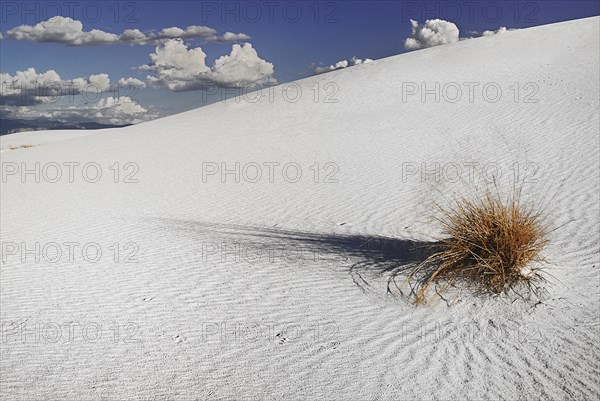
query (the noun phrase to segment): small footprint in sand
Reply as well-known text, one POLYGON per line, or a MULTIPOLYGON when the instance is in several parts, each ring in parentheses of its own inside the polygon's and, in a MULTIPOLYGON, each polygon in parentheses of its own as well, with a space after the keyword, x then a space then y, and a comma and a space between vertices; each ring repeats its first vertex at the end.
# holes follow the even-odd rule
POLYGON ((178 344, 179 344, 185 341, 185 338, 182 336, 178 334, 172 337, 172 339, 178 344))
POLYGON ((278 342, 279 344, 283 344, 288 341, 288 339, 284 337, 283 337, 282 333, 279 333, 274 336, 278 338, 278 342))

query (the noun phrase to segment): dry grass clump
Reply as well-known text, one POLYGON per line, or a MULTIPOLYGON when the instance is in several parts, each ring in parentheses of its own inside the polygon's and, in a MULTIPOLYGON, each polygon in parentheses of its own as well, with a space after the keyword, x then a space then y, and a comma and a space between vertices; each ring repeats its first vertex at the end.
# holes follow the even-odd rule
POLYGON ((33 145, 27 144, 23 145, 17 146, 11 146, 10 145, 9 150, 15 150, 25 148, 29 148, 33 147, 33 145))
POLYGON ((418 286, 413 292, 415 304, 426 304, 428 291, 434 289, 440 297, 446 291, 460 283, 470 285, 479 291, 490 293, 502 293, 522 286, 537 293, 539 283, 545 281, 541 274, 540 262, 544 262, 540 254, 548 241, 548 227, 545 223, 542 209, 531 204, 522 204, 521 199, 521 190, 513 189, 513 195, 503 200, 496 187, 495 194, 488 188, 484 193, 473 199, 460 198, 452 208, 446 209, 441 208, 441 217, 436 219, 441 223, 445 235, 441 242, 441 250, 432 255, 414 269, 408 280, 417 278, 418 286))

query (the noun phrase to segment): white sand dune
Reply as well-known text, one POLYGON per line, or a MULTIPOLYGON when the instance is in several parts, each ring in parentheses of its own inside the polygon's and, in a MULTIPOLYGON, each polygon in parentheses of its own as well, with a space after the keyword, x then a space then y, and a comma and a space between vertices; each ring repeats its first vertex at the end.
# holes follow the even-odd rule
POLYGON ((98 399, 340 399, 446 399, 596 399, 600 396, 599 243, 600 208, 599 83, 600 18, 596 17, 516 31, 413 52, 297 81, 303 95, 297 102, 285 101, 280 86, 257 102, 231 100, 143 124, 54 141, 55 132, 3 136, 2 147, 30 144, 37 146, 2 152, 1 229, 4 259, 0 269, 1 391, 3 399, 93 400, 98 399), (463 180, 469 181, 464 163, 501 167, 503 184, 511 178, 514 163, 527 168, 526 196, 548 203, 548 217, 555 228, 546 255, 551 262, 547 299, 540 303, 509 294, 492 298, 465 293, 449 307, 444 301, 417 308, 385 290, 390 269, 420 259, 405 249, 433 240, 439 233, 432 204, 475 185, 454 184, 444 176, 436 183, 421 181, 420 174, 403 176, 403 166, 463 165, 463 180), (423 103, 419 94, 402 99, 412 82, 432 88, 454 83, 464 91, 456 103, 429 94, 423 103), (237 161, 242 171, 238 184, 233 174, 202 176, 208 165, 233 169, 237 161), (92 242, 103 250, 98 262, 86 261, 80 251, 92 242), (483 97, 482 88, 490 82, 503 90, 498 102, 483 97), (103 171, 97 182, 86 182, 81 170, 88 162, 87 181, 95 179, 94 165, 103 171), (39 184, 34 173, 21 177, 22 168, 32 169, 40 162, 39 184), (23 250, 39 244, 41 260, 23 250), (77 242, 72 262, 64 243, 77 242), (467 83, 479 83, 470 102, 467 83), (256 164, 262 167, 262 178, 255 183, 256 164), (356 249, 366 242, 373 245, 368 252, 356 249), (70 181, 68 162, 77 162, 70 181), (271 180, 267 163, 277 163, 271 180), (58 164, 63 175, 53 183, 58 164), (303 171, 297 183, 294 165, 303 171), (124 263, 131 253, 138 263, 124 263))

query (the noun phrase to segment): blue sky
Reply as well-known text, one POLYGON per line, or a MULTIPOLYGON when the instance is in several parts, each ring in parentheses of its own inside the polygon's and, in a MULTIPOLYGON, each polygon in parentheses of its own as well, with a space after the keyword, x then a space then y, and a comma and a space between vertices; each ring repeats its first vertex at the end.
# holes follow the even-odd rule
MULTIPOLYGON (((411 34, 411 18, 422 24, 425 20, 438 18, 454 23, 460 31, 461 38, 477 35, 472 33, 504 27, 511 29, 522 28, 598 15, 600 2, 595 0, 573 1, 543 1, 258 1, 254 2, 182 1, 17 2, 3 1, 1 7, 0 71, 13 77, 19 71, 35 68, 37 74, 53 69, 63 81, 98 74, 108 74, 113 85, 120 78, 132 77, 144 81, 152 71, 135 69, 140 65, 151 64, 149 55, 164 41, 141 45, 137 44, 69 45, 28 39, 19 40, 6 33, 21 25, 33 26, 56 15, 71 18, 83 24, 83 31, 97 30, 118 35, 128 29, 137 29, 146 33, 172 27, 204 26, 214 29, 217 36, 229 32, 246 34, 252 39, 221 42, 207 41, 206 37, 182 38, 187 50, 200 47, 206 55, 206 65, 210 67, 216 58, 230 54, 233 44, 251 43, 260 59, 272 64, 274 73, 265 72, 270 78, 282 83, 313 75, 317 66, 327 66, 352 57, 378 59, 406 52, 405 41, 411 34)), ((169 90, 164 79, 159 85, 147 85, 132 96, 145 109, 153 108, 163 115, 198 107, 208 101, 201 89, 178 91, 169 90)))

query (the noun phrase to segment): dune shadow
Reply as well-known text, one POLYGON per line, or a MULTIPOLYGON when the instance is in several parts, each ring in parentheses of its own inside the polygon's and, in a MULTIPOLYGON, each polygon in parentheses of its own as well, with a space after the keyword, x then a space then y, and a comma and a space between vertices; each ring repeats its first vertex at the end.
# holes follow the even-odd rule
POLYGON ((319 233, 271 227, 205 223, 190 220, 160 219, 171 228, 188 231, 205 239, 210 238, 217 242, 222 241, 230 244, 235 243, 252 250, 254 256, 259 248, 271 250, 271 256, 313 262, 326 264, 332 267, 340 268, 348 273, 356 285, 365 291, 370 291, 374 281, 385 281, 387 293, 409 297, 414 294, 415 286, 409 283, 401 288, 398 281, 409 276, 416 266, 441 249, 440 242, 421 241, 380 236, 319 233))

